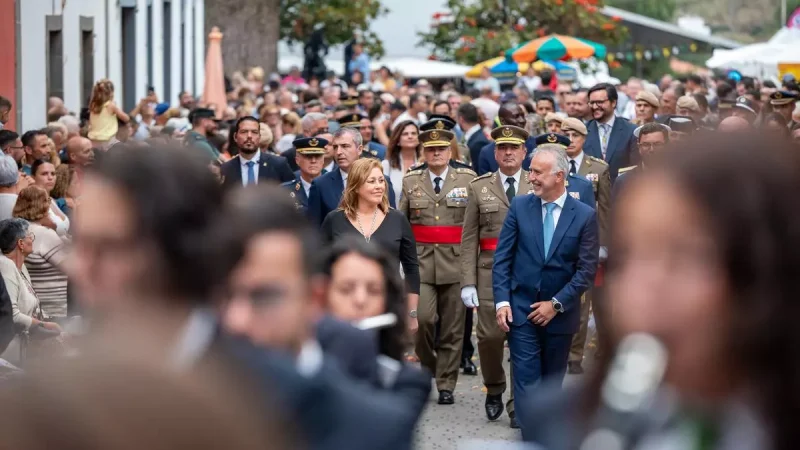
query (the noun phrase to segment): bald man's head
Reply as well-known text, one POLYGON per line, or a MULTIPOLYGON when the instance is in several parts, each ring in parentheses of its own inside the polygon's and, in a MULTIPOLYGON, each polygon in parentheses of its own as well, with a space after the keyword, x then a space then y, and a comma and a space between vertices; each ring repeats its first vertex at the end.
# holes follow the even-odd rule
POLYGON ((88 165, 92 163, 94 159, 94 152, 91 141, 83 137, 77 136, 71 138, 68 140, 66 149, 69 156, 70 163, 75 165, 82 166, 88 165))
POLYGON ((740 132, 749 130, 751 127, 749 123, 743 118, 735 116, 730 116, 721 121, 718 126, 717 130, 721 132, 740 132))
POLYGON ((525 112, 517 103, 511 102, 507 102, 500 107, 498 111, 498 116, 501 123, 505 125, 511 125, 523 128, 525 124, 525 112))

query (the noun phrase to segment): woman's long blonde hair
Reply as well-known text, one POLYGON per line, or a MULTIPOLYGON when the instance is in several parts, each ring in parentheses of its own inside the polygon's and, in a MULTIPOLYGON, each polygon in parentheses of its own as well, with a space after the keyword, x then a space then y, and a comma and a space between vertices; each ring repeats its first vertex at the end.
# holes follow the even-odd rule
MULTIPOLYGON (((359 201, 359 196, 358 191, 366 182, 372 170, 377 168, 383 174, 382 164, 377 159, 371 158, 362 158, 353 163, 348 173, 347 184, 338 209, 344 210, 347 217, 352 219, 356 218, 359 201)), ((385 214, 389 209, 388 190, 388 183, 384 180, 385 189, 382 201, 377 207, 385 214)))
POLYGON ((101 79, 95 83, 91 96, 89 107, 91 113, 100 114, 104 105, 109 101, 113 100, 114 92, 114 84, 108 79, 101 79))

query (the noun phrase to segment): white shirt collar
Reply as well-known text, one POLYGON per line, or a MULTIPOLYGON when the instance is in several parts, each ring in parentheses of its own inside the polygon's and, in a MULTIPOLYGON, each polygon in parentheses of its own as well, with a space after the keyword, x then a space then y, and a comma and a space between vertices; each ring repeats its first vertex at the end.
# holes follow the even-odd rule
POLYGON ((309 194, 311 185, 312 184, 304 180, 301 175, 300 180, 301 184, 308 198, 309 194))
POLYGON ((473 125, 470 129, 465 132, 464 137, 464 141, 466 142, 470 140, 473 135, 481 130, 481 128, 479 124, 475 124, 477 125, 473 125))
POLYGON ((342 176, 343 182, 345 186, 347 185, 348 173, 339 168, 341 176, 342 176))
POLYGON ((335 162, 333 161, 331 161, 328 165, 324 167, 325 173, 327 173, 332 172, 335 168, 335 162))
POLYGON ((240 155, 239 159, 242 167, 245 168, 247 167, 247 162, 252 161, 257 164, 260 162, 261 152, 262 151, 257 151, 254 155, 252 159, 249 160, 244 158, 240 155))
POLYGON ((187 371, 197 363, 207 351, 213 340, 216 333, 216 328, 217 322, 214 314, 208 308, 196 308, 191 312, 187 321, 175 345, 172 350, 172 356, 170 359, 171 368, 179 372, 187 371))
POLYGON ((609 125, 610 129, 613 129, 616 117, 616 114, 612 114, 612 115, 608 121, 604 122, 600 122, 600 123, 609 125))
MULTIPOLYGON (((565 188, 565 190, 561 196, 557 198, 554 202, 551 202, 556 204, 559 210, 563 208, 568 194, 566 190, 565 188)), ((544 211, 546 207, 544 206, 548 203, 552 203, 550 202, 546 202, 542 199, 542 207, 543 211, 544 211)))
POLYGON ((318 373, 323 363, 323 352, 318 342, 314 340, 310 340, 304 343, 296 359, 296 367, 299 373, 306 378, 310 378, 318 373))
POLYGON ((441 185, 440 183, 440 188, 443 188, 447 175, 449 169, 449 165, 447 166, 446 166, 444 171, 441 175, 437 175, 433 173, 433 172, 429 170, 430 179, 431 181, 431 185, 435 187, 436 185, 435 181, 433 180, 439 176, 442 180, 441 185))
POLYGON ((581 151, 580 154, 573 158, 569 158, 569 160, 573 160, 575 161, 576 169, 576 175, 578 171, 579 172, 582 162, 584 158, 584 153, 585 152, 581 151))
POLYGON ((501 184, 504 190, 508 188, 506 180, 509 178, 514 178, 515 182, 514 186, 517 193, 519 191, 520 181, 522 170, 523 169, 519 169, 514 175, 510 177, 497 170, 501 180, 501 184))

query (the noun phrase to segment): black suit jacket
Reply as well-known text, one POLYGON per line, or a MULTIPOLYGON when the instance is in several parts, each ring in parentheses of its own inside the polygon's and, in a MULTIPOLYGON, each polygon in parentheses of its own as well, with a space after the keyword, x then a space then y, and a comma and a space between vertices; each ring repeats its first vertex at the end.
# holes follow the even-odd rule
MULTIPOLYGON (((260 156, 258 178, 259 182, 264 181, 271 181, 279 184, 294 180, 294 174, 284 157, 262 152, 260 156)), ((239 156, 237 155, 229 161, 225 163, 221 166, 221 174, 223 177, 223 187, 227 189, 237 187, 242 187, 242 169, 239 156)))
POLYGON ((296 162, 296 148, 292 147, 286 151, 281 154, 281 157, 285 158, 289 166, 293 172, 299 171, 299 167, 296 162))
POLYGON ((469 149, 470 156, 473 170, 478 174, 478 164, 481 150, 491 142, 485 135, 482 129, 472 134, 466 144, 469 149))
POLYGON ((0 353, 4 352, 7 347, 15 335, 15 327, 13 321, 12 305, 4 280, 0 276, 0 353))
POLYGON ((373 383, 377 377, 376 359, 379 353, 378 344, 378 337, 373 333, 357 329, 347 323, 335 319, 326 315, 317 325, 316 332, 317 339, 324 352, 336 360, 343 371, 355 379, 373 383))

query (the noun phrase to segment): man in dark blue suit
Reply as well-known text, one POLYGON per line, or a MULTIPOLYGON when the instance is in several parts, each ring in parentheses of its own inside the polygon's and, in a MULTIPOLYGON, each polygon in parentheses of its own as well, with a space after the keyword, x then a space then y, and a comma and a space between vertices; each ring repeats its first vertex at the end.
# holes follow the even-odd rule
MULTIPOLYGON (((572 336, 579 328, 581 295, 593 284, 599 258, 598 225, 594 209, 568 195, 564 181, 569 170, 565 150, 551 146, 536 150, 531 163, 530 180, 535 194, 515 197, 500 233, 494 258, 493 275, 493 290, 498 326, 508 333, 512 368, 514 375, 514 394, 517 405, 524 404, 535 387, 545 378, 560 380, 565 375, 572 336)), ((525 436, 525 417, 519 414, 518 420, 525 436)), ((525 409, 515 405, 516 410, 522 413, 525 409)))
MULTIPOLYGON (((506 103, 498 110, 498 117, 501 125, 511 125, 523 128, 525 127, 525 113, 521 107, 515 103, 506 103)), ((495 145, 492 141, 481 149, 478 161, 478 168, 477 172, 478 176, 491 172, 498 171, 498 165, 494 156, 495 145)), ((531 136, 525 142, 526 149, 529 155, 535 147, 535 138, 531 136)), ((523 167, 528 167, 530 163, 530 157, 531 156, 527 156, 523 162, 523 167)))
POLYGON ((300 169, 295 174, 295 179, 291 181, 281 184, 281 186, 289 190, 290 196, 294 201, 298 209, 305 212, 308 206, 308 196, 312 182, 320 175, 322 168, 325 152, 325 148, 329 143, 325 138, 303 138, 295 139, 292 144, 296 151, 296 161, 300 169))
POLYGON ((616 180, 620 168, 631 166, 637 162, 636 137, 632 134, 637 127, 623 118, 614 116, 618 97, 616 89, 608 83, 602 83, 589 88, 589 102, 594 119, 587 124, 587 135, 583 150, 587 154, 602 159, 608 163, 612 182, 616 180))
MULTIPOLYGON (((356 128, 345 127, 335 131, 333 138, 333 146, 337 167, 330 172, 314 180, 311 184, 308 202, 308 213, 312 222, 320 226, 328 213, 338 208, 346 184, 347 174, 351 166, 362 154, 362 136, 356 128)), ((387 178, 390 206, 395 207, 394 191, 387 178)))
POLYGON ((239 154, 221 166, 220 170, 223 187, 227 189, 235 187, 256 185, 262 182, 270 181, 278 183, 283 183, 293 179, 293 173, 286 159, 283 157, 259 151, 258 145, 260 141, 260 130, 258 120, 251 116, 246 116, 239 119, 231 130, 230 145, 234 145, 238 150, 239 154))
POLYGON ((465 103, 458 107, 457 120, 459 126, 464 132, 464 141, 469 150, 469 155, 473 170, 477 173, 480 154, 483 148, 491 143, 484 133, 480 121, 480 116, 477 107, 470 103, 465 103))

